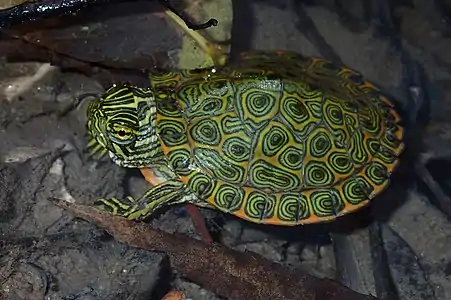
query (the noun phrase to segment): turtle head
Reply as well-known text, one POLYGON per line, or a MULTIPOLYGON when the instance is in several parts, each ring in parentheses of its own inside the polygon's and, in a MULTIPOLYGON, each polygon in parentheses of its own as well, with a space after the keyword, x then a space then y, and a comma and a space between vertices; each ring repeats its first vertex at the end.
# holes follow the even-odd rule
POLYGON ((159 143, 155 127, 156 109, 153 92, 149 89, 145 89, 127 85, 114 85, 106 91, 104 95, 90 103, 87 110, 88 120, 88 132, 91 138, 90 146, 94 145, 99 148, 104 152, 108 152, 111 159, 120 166, 134 168, 149 167, 161 152, 159 143))

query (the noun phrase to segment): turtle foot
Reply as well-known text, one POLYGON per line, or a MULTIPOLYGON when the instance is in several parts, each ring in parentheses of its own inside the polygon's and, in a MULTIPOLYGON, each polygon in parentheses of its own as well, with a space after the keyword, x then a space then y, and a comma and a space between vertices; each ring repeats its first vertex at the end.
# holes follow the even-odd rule
POLYGON ((115 216, 119 216, 126 217, 129 215, 130 211, 135 203, 136 202, 134 198, 129 196, 124 200, 120 200, 117 198, 103 198, 99 199, 94 202, 93 207, 99 210, 108 212, 115 216))

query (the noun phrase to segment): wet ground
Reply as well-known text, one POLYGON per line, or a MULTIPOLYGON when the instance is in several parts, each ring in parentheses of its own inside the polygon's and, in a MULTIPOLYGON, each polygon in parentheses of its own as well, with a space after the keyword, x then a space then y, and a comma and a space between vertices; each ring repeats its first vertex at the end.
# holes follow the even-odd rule
MULTIPOLYGON (((449 113, 451 109, 451 60, 448 52, 451 47, 450 27, 446 15, 448 6, 437 7, 430 1, 402 1, 403 5, 393 5, 394 23, 384 11, 383 0, 374 6, 369 17, 360 1, 236 1, 232 52, 253 49, 277 49, 297 51, 305 55, 322 56, 358 70, 367 78, 382 87, 412 115, 412 107, 421 103, 417 123, 424 134, 412 130, 414 138, 402 168, 388 191, 378 199, 372 211, 367 209, 346 220, 330 224, 287 229, 253 225, 211 210, 201 209, 216 241, 240 251, 254 251, 273 261, 302 269, 318 277, 336 279, 356 291, 386 299, 451 299, 451 209, 449 173, 451 146, 449 113), (369 225, 366 217, 372 213, 380 222, 369 225)), ((173 288, 181 289, 191 299, 217 299, 214 294, 172 273, 164 254, 140 250, 117 242, 102 230, 57 207, 47 199, 51 197, 70 199, 82 204, 90 204, 99 197, 137 195, 146 189, 147 183, 136 171, 123 169, 111 163, 88 161, 85 149, 85 105, 74 108, 77 97, 89 93, 101 93, 114 78, 112 74, 89 69, 90 76, 80 73, 80 68, 60 69, 41 62, 8 62, 1 60, 0 87, 0 154, 2 158, 0 165, 0 246, 0 296, 6 299, 157 299, 173 288)), ((78 61, 139 66, 144 57, 148 63, 164 54, 169 64, 182 65, 187 63, 178 54, 186 46, 174 26, 160 15, 137 10, 130 15, 93 12, 62 29, 35 33, 27 38, 57 48, 59 54, 68 55, 78 61)), ((199 238, 184 208, 165 209, 150 222, 150 226, 199 238)), ((39 56, 34 50, 0 50, 10 57, 39 56)), ((0 47, 6 47, 12 41, 5 41, 0 47)))

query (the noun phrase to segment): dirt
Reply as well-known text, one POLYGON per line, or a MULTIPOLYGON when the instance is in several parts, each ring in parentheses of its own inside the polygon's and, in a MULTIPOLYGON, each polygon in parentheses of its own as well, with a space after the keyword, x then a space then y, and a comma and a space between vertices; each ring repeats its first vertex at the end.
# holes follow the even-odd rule
MULTIPOLYGON (((364 294, 380 295, 388 287, 381 282, 380 264, 386 266, 394 299, 451 300, 450 264, 451 228, 447 206, 451 206, 451 190, 446 167, 449 163, 451 144, 448 114, 451 108, 449 83, 451 79, 448 50, 451 39, 442 31, 445 25, 432 22, 437 11, 431 10, 424 14, 425 4, 414 6, 396 6, 396 13, 400 20, 399 43, 373 23, 368 23, 363 8, 357 5, 344 4, 341 12, 329 1, 306 1, 304 7, 295 1, 241 1, 239 5, 245 7, 236 13, 238 30, 234 29, 236 49, 292 50, 307 55, 320 56, 339 61, 361 72, 365 77, 379 85, 401 105, 409 105, 414 90, 426 93, 426 107, 419 108, 420 116, 427 115, 429 122, 419 144, 414 144, 412 152, 421 152, 393 182, 388 192, 378 198, 374 210, 379 212, 380 246, 385 256, 379 261, 371 225, 355 226, 342 231, 342 222, 293 228, 278 228, 253 225, 208 209, 201 209, 216 240, 239 251, 254 251, 276 262, 305 270, 319 277, 333 278, 364 294), (408 55, 407 65, 417 65, 423 76, 416 76, 416 68, 405 68, 408 55), (438 186, 432 187, 425 178, 431 178, 438 186)), ((123 169, 108 161, 90 161, 86 152, 86 101, 74 108, 78 98, 89 93, 101 94, 106 87, 98 78, 55 67, 40 62, 14 63, 2 59, 0 66, 0 190, 0 298, 9 299, 159 299, 171 289, 180 289, 190 299, 216 299, 212 293, 174 275, 164 254, 147 252, 118 243, 102 230, 56 207, 48 200, 52 196, 88 205, 100 197, 119 197, 141 194, 149 186, 136 171, 123 169)), ((173 53, 181 50, 180 34, 159 16, 143 12, 141 16, 114 16, 101 21, 89 21, 64 28, 57 36, 62 37, 79 36, 88 29, 112 45, 101 57, 111 59, 142 54, 146 57, 158 52, 173 53), (160 28, 159 34, 141 38, 148 28, 160 28), (136 35, 123 38, 131 31, 136 35)), ((188 215, 182 207, 174 207, 159 212, 148 225, 199 238, 188 215)), ((92 61, 92 52, 99 54, 93 38, 87 43, 65 48, 67 52, 81 59, 92 61)), ((368 212, 356 213, 364 219, 368 212)))

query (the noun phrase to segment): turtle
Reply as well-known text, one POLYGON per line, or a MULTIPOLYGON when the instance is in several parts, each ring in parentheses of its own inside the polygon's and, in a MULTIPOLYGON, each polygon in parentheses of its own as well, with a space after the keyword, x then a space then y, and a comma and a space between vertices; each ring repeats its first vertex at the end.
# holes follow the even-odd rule
POLYGON ((94 207, 131 220, 145 220, 161 207, 189 202, 200 207, 216 209, 253 223, 284 226, 292 226, 330 221, 363 208, 390 185, 392 173, 396 170, 405 147, 403 122, 393 101, 374 84, 363 77, 358 71, 319 57, 310 57, 291 51, 255 51, 241 53, 238 59, 222 66, 188 70, 154 71, 149 74, 150 87, 141 87, 130 84, 116 84, 88 105, 88 131, 94 144, 108 154, 111 160, 120 166, 130 168, 147 168, 157 183, 138 198, 102 198, 95 201, 94 207))

